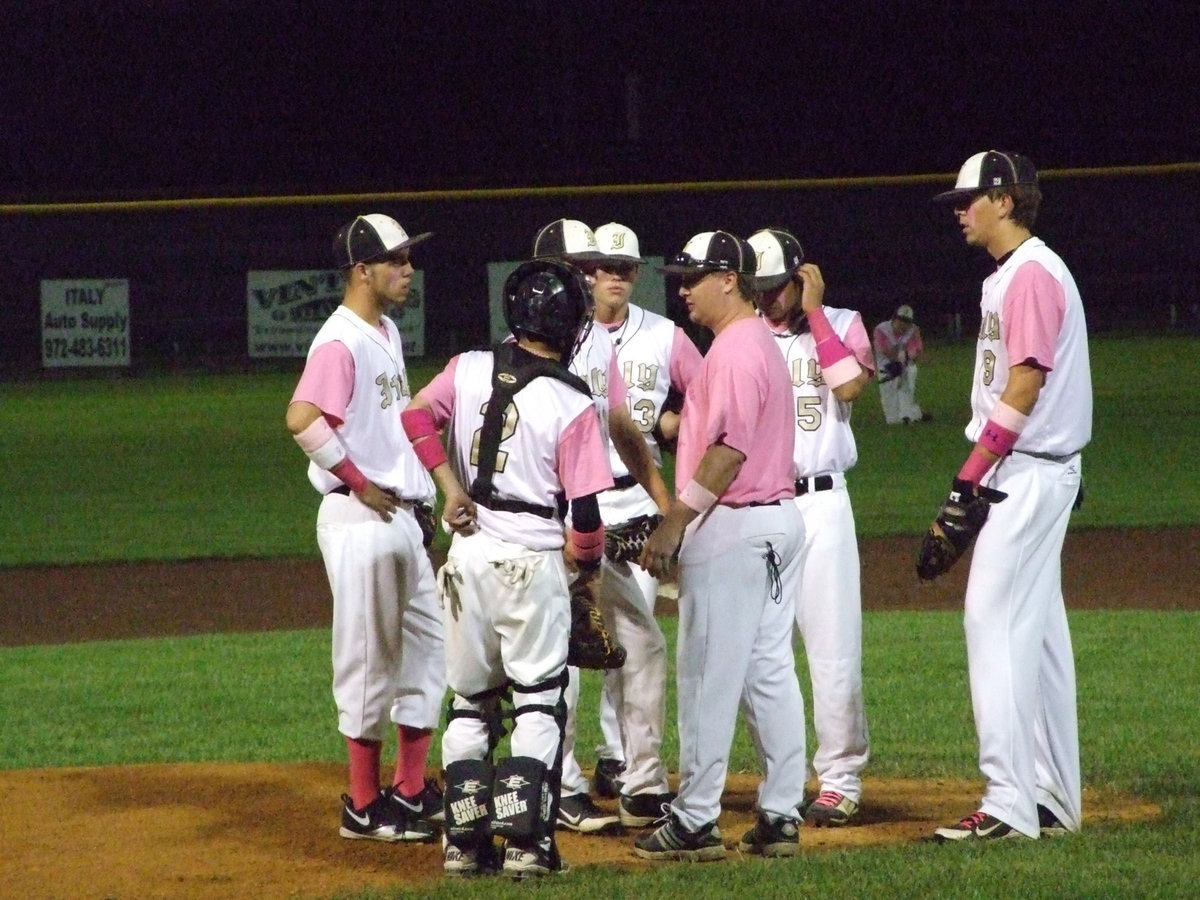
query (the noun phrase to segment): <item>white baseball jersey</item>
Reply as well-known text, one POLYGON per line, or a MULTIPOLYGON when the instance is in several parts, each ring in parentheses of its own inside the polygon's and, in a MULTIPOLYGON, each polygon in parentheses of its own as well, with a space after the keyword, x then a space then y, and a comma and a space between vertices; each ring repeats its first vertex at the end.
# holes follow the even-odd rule
POLYGON ((1017 248, 983 284, 981 308, 982 316, 972 393, 973 417, 965 431, 968 440, 976 441, 1007 384, 1010 366, 1026 361, 1010 358, 1010 349, 1019 346, 1017 352, 1048 371, 1046 381, 1028 421, 1015 446, 1016 451, 1063 457, 1081 451, 1091 438, 1092 396, 1086 325, 1081 298, 1073 278, 1062 259, 1040 239, 1032 236, 1017 248), (1006 306, 1005 299, 1015 282, 1040 275, 1026 266, 1038 266, 1051 276, 1048 290, 1052 295, 1039 305, 1038 315, 1059 317, 1061 328, 1052 331, 1030 321, 1035 312, 1027 306, 1013 309, 1006 306), (1017 333, 1024 336, 1018 346, 1003 336, 1017 333))
MULTIPOLYGON (((850 425, 851 404, 840 401, 824 381, 816 353, 816 343, 810 331, 797 334, 776 332, 771 329, 788 365, 795 397, 796 439, 794 454, 797 477, 844 472, 853 467, 857 460, 856 442, 850 425)), ((837 335, 865 369, 873 369, 873 355, 861 316, 853 310, 824 307, 826 317, 837 335)))
MULTIPOLYGON (((504 425, 492 483, 499 497, 555 509, 560 492, 570 499, 604 490, 613 483, 591 399, 553 377, 537 377, 515 395, 504 425)), ((471 351, 454 358, 443 373, 422 391, 439 422, 450 409, 449 438, 455 453, 452 464, 461 483, 469 487, 478 472, 479 434, 483 425, 483 411, 492 394, 493 354, 489 351, 471 351)), ((477 522, 483 532, 533 550, 561 549, 565 543, 562 523, 557 517, 545 518, 531 512, 499 512, 480 506, 477 510, 477 522)))
MULTIPOLYGON (((339 341, 349 349, 354 361, 353 392, 338 433, 345 444, 352 449, 351 458, 366 477, 382 488, 390 489, 403 498, 427 500, 435 496, 435 489, 429 474, 417 459, 400 421, 400 414, 411 398, 399 331, 390 317, 380 317, 386 335, 343 306, 338 306, 315 336, 308 354, 310 359, 318 347, 332 341, 339 341)), ((332 473, 310 462, 308 469, 309 481, 324 495, 343 483, 332 473)))

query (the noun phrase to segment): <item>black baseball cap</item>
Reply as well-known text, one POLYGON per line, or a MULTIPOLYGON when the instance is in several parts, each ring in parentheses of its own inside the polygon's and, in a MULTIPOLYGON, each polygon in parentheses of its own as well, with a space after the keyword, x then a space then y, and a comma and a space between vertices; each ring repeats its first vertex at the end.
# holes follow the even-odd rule
POLYGON ((1020 154, 990 150, 975 154, 968 159, 960 169, 954 189, 940 193, 933 198, 935 203, 951 202, 999 187, 1022 184, 1037 185, 1037 172, 1032 162, 1020 154))
POLYGON ((359 216, 339 229, 333 241, 333 255, 336 267, 343 269, 362 263, 376 262, 425 240, 434 234, 430 231, 410 237, 394 219, 382 214, 359 216))
POLYGON ((748 242, 756 253, 756 265, 755 288, 760 291, 773 291, 785 285, 804 262, 803 250, 798 240, 791 232, 778 228, 762 229, 749 237, 748 242))
POLYGON ((685 245, 682 251, 671 259, 669 264, 657 269, 662 274, 685 274, 695 272, 722 271, 754 276, 756 269, 756 254, 754 248, 744 239, 725 231, 710 231, 694 235, 685 245))
POLYGON ((532 257, 536 259, 556 259, 574 263, 605 260, 608 256, 600 250, 595 235, 589 226, 579 220, 560 218, 542 227, 535 236, 532 257))

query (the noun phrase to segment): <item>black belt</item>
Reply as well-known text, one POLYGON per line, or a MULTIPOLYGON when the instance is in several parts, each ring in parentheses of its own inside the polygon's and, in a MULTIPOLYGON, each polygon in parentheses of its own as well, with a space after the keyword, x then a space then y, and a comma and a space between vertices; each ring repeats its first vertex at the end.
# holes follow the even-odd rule
POLYGON ((634 476, 628 474, 614 478, 614 487, 608 490, 625 490, 635 486, 639 483, 634 476))
MULTIPOLYGON (((421 501, 401 497, 392 491, 387 489, 383 489, 385 493, 389 494, 397 503, 411 507, 418 505, 421 501)), ((347 485, 341 484, 331 489, 328 493, 349 496, 353 493, 347 485)))
POLYGON ((752 501, 743 503, 729 504, 720 504, 730 508, 741 509, 739 508, 762 507, 777 506, 781 505, 781 501, 777 499, 770 501, 752 501))
POLYGON ((815 492, 832 490, 834 486, 832 475, 820 475, 810 478, 799 479, 795 483, 795 493, 797 497, 803 496, 811 491, 815 492))

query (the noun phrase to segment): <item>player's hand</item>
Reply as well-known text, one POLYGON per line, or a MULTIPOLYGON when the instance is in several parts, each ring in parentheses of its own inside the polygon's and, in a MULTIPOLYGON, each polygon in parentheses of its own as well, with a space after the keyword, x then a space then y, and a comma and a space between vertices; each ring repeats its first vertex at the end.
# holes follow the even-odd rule
POLYGON ((442 517, 447 526, 452 532, 467 535, 474 533, 477 529, 476 514, 476 505, 463 488, 458 487, 446 494, 442 517))
POLYGON ((795 272, 801 284, 801 306, 804 312, 807 313, 822 306, 825 287, 822 275, 817 265, 812 263, 805 263, 795 272))
POLYGON ((361 502, 380 515, 381 519, 385 522, 391 522, 393 515, 398 507, 397 498, 389 492, 385 491, 372 482, 368 482, 366 489, 362 492, 356 495, 361 502))
POLYGON ((668 517, 654 530, 646 541, 637 563, 654 577, 661 580, 667 578, 674 564, 683 536, 683 528, 668 517))

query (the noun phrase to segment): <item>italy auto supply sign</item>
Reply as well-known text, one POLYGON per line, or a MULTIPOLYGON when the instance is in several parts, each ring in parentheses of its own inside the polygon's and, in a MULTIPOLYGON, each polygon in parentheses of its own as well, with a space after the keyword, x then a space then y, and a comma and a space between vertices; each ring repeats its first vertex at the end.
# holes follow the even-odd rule
POLYGON ((45 368, 88 366, 130 366, 130 346, 129 281, 117 279, 73 279, 69 280, 42 280, 41 286, 42 362, 45 368))

